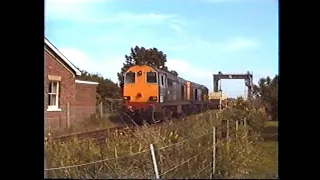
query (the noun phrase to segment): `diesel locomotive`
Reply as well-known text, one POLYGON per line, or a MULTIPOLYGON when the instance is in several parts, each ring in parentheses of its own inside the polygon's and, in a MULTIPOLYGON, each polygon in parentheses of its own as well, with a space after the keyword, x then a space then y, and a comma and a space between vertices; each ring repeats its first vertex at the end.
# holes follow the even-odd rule
POLYGON ((214 109, 215 105, 208 99, 208 88, 203 85, 186 80, 171 73, 148 65, 134 65, 127 70, 124 74, 123 95, 123 110, 133 118, 138 123, 142 123, 144 120, 150 123, 155 122, 159 122, 165 120, 169 120, 175 117, 197 113, 205 111, 209 109, 214 109))

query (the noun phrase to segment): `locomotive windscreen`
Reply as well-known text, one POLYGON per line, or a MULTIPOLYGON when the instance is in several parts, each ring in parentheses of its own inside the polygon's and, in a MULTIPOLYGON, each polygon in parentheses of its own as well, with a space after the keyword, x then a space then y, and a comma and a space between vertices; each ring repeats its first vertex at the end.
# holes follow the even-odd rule
POLYGON ((157 73, 155 72, 147 72, 147 82, 150 83, 157 83, 157 75, 156 77, 157 73))
POLYGON ((135 83, 135 73, 133 72, 129 72, 125 74, 125 83, 135 83))

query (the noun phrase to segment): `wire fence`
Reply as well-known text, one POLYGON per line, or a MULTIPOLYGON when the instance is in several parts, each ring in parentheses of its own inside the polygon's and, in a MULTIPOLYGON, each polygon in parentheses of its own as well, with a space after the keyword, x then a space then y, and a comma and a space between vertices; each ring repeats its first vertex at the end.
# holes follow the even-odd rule
POLYGON ((227 148, 230 141, 236 140, 239 131, 247 133, 246 120, 244 119, 242 124, 237 121, 231 123, 227 120, 223 125, 217 128, 212 126, 212 131, 196 137, 192 137, 176 143, 160 147, 158 147, 154 144, 150 144, 150 149, 127 154, 119 154, 115 153, 115 156, 111 158, 105 158, 101 160, 87 163, 77 164, 71 166, 55 167, 45 169, 45 173, 47 177, 54 178, 66 177, 71 178, 92 178, 96 179, 109 178, 150 178, 154 179, 179 178, 190 178, 194 179, 196 178, 207 179, 215 177, 216 171, 217 160, 219 156, 219 149, 221 145, 226 144, 227 148), (239 130, 240 126, 244 127, 239 130))
POLYGON ((119 101, 115 100, 110 100, 108 101, 101 102, 95 105, 84 106, 71 104, 69 102, 64 105, 60 105, 58 109, 56 110, 52 110, 48 109, 46 114, 46 125, 52 129, 67 128, 71 128, 69 127, 80 122, 86 121, 89 119, 98 118, 102 119, 106 118, 110 119, 114 121, 120 122, 116 115, 121 105, 119 101))

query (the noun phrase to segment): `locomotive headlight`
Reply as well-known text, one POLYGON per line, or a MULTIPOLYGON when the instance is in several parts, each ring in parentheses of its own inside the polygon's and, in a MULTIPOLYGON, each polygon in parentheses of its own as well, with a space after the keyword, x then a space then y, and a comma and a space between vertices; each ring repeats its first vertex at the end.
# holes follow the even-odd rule
POLYGON ((149 100, 153 101, 157 101, 157 96, 150 96, 149 100))
POLYGON ((125 96, 124 95, 123 100, 130 100, 130 96, 125 96))

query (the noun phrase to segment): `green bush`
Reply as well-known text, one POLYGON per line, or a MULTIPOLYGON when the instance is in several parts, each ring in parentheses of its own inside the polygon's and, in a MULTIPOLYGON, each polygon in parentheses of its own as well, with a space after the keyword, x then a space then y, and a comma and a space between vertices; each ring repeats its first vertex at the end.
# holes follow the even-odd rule
POLYGON ((265 122, 269 120, 268 115, 265 111, 263 107, 256 106, 249 101, 244 101, 243 98, 238 98, 231 106, 224 111, 223 111, 221 115, 224 119, 228 119, 231 122, 238 121, 243 124, 245 119, 247 124, 247 125, 251 127, 255 132, 262 132, 265 122))

